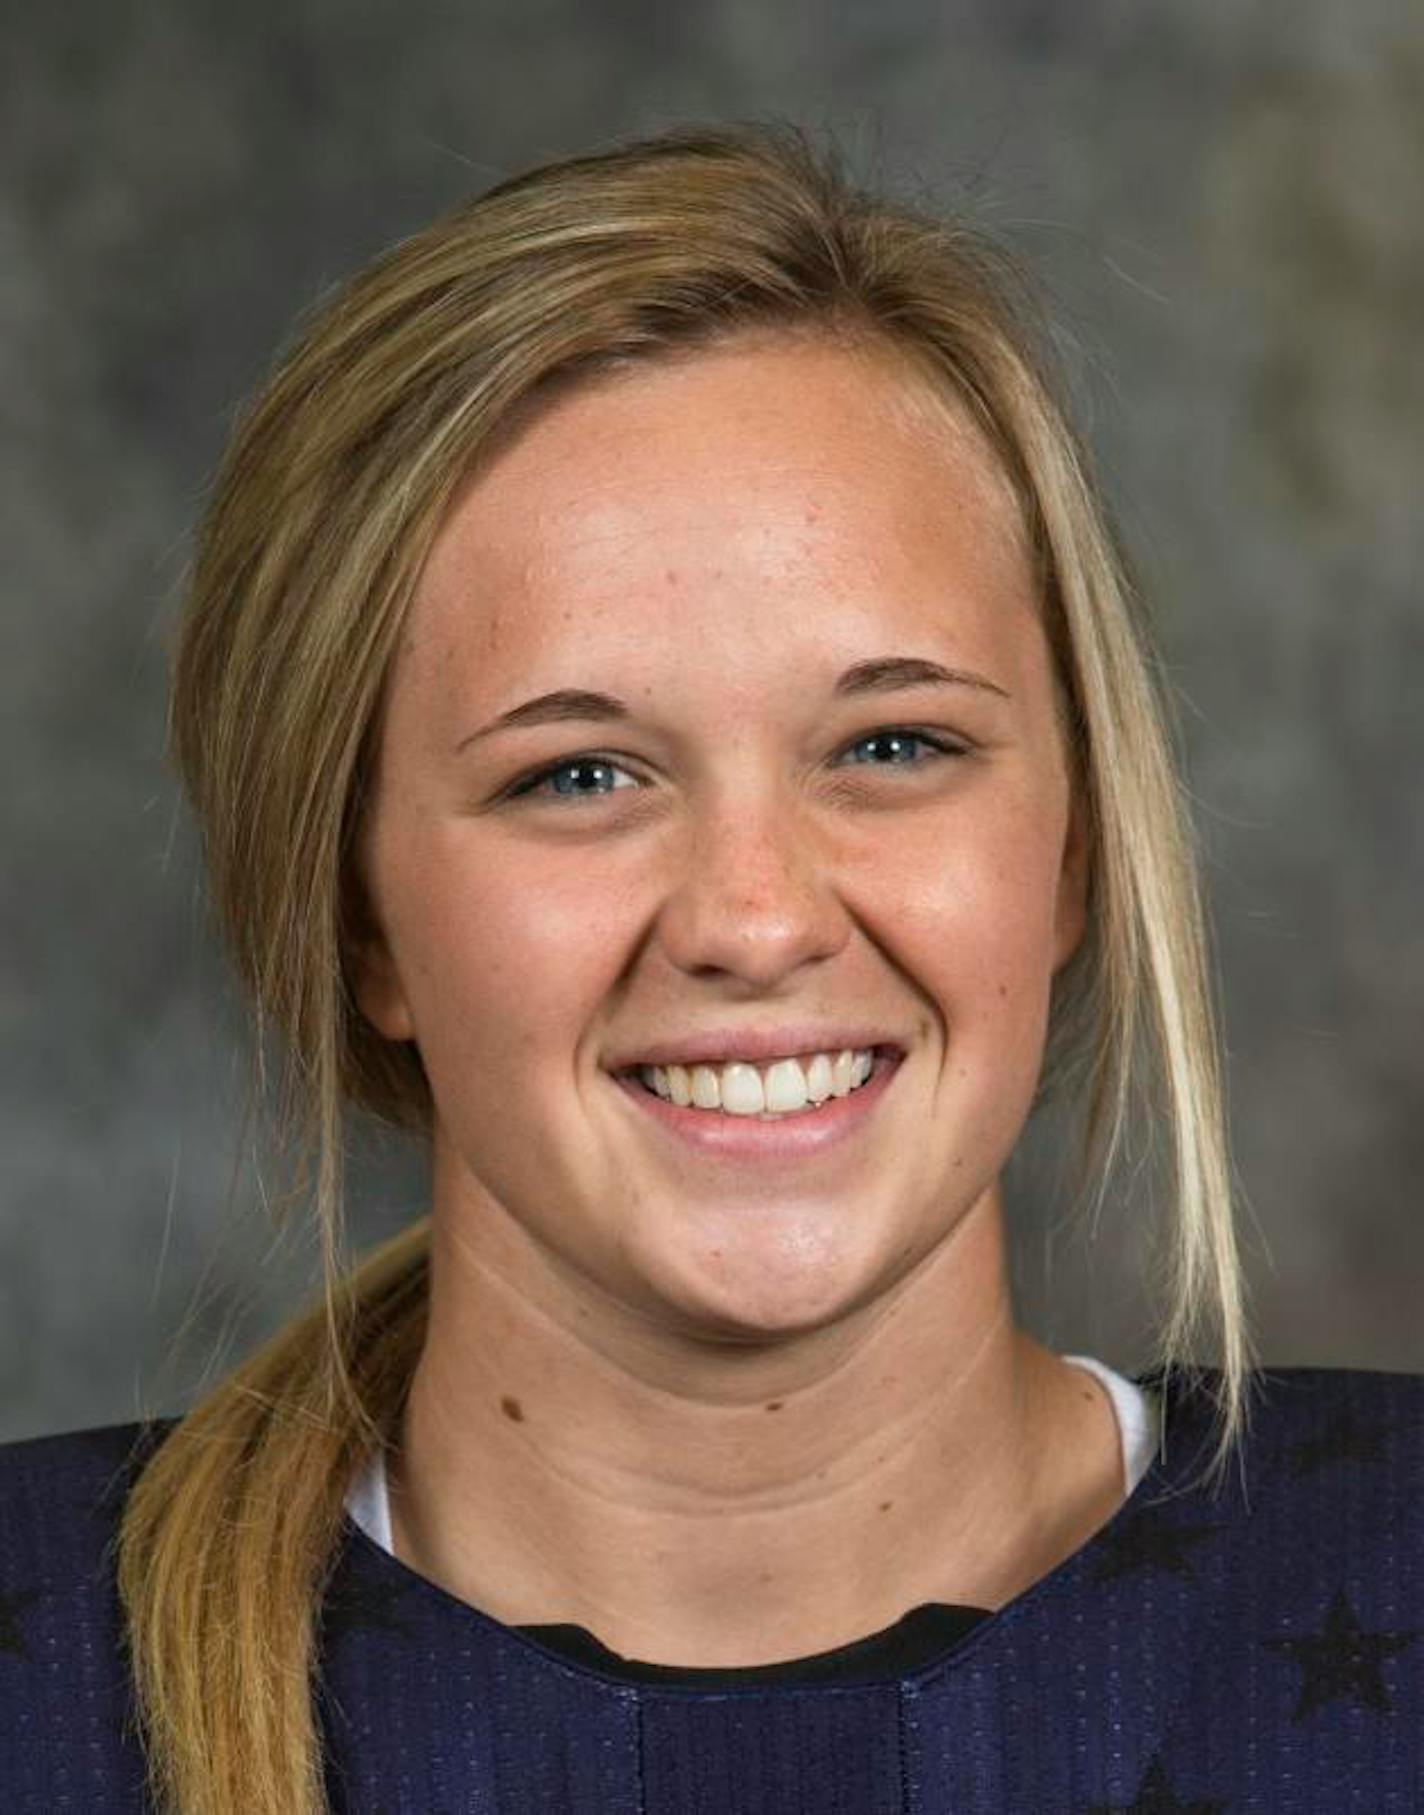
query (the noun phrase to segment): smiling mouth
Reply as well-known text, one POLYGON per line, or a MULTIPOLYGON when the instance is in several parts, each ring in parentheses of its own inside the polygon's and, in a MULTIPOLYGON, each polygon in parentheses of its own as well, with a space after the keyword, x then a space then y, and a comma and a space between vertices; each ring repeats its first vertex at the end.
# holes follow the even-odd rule
POLYGON ((902 1055, 897 1047, 881 1046, 789 1056, 764 1065, 735 1061, 715 1065, 702 1063, 630 1067, 621 1074, 644 1091, 675 1107, 717 1117, 778 1121, 815 1114, 825 1105, 857 1093, 877 1074, 897 1064, 902 1055))

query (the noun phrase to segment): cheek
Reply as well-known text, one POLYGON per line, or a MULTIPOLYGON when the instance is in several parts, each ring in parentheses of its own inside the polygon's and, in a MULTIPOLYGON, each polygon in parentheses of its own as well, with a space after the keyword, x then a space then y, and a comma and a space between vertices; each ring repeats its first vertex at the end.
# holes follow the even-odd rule
POLYGON ((546 859, 528 873, 487 851, 477 856, 458 830, 404 856, 401 872, 405 886, 391 924, 398 961, 427 1072, 442 1110, 478 1080, 482 1088, 497 1080, 506 1109, 513 1104, 516 1079, 554 1067, 563 1081, 571 1071, 577 1042, 614 982, 627 937, 614 901, 588 885, 587 862, 565 875, 546 859))
POLYGON ((877 919, 886 945, 959 1024, 982 1020, 1020 1024, 1029 1034, 1045 1019, 1057 955, 1059 846, 1038 815, 1007 809, 949 825, 940 839, 887 846, 869 884, 878 903, 877 919))
POLYGON ((885 948, 929 1000, 939 1027, 941 1050, 934 1119, 955 1177, 979 1191, 998 1175, 1021 1136, 1038 1087, 1047 1034, 1055 958, 1056 863, 1046 860, 1042 839, 1002 821, 983 840, 959 838, 951 855, 937 864, 902 866, 882 897, 891 905, 884 922, 885 948))

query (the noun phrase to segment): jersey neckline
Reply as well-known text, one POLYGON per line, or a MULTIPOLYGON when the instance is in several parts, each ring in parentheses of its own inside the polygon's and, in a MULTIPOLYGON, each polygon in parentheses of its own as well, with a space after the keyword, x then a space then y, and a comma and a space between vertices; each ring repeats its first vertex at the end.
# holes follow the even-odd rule
MULTIPOLYGON (((437 1599, 449 1616, 472 1622, 486 1634, 528 1649, 548 1665, 591 1678, 609 1688, 650 1687, 689 1694, 759 1688, 826 1690, 925 1681, 991 1634, 1009 1629, 1046 1595, 1059 1591, 1114 1542, 1122 1527, 1165 1491, 1178 1474, 1183 1448, 1174 1442, 1174 1466, 1168 1474, 1164 1443, 1114 1514, 1076 1550, 1005 1605, 992 1611, 936 1601, 917 1604, 882 1629, 824 1652, 762 1665, 712 1668, 663 1665, 620 1656, 584 1627, 571 1624, 511 1625, 436 1584, 377 1543, 347 1511, 346 1543, 367 1571, 380 1571, 399 1590, 437 1599)), ((1201 1373, 1190 1381, 1155 1374, 1136 1378, 1135 1385, 1160 1398, 1164 1433, 1170 1416, 1174 1438, 1187 1436, 1185 1412, 1190 1397, 1203 1411, 1210 1402, 1209 1375, 1201 1373)), ((1194 1458, 1202 1445, 1189 1445, 1194 1458)))

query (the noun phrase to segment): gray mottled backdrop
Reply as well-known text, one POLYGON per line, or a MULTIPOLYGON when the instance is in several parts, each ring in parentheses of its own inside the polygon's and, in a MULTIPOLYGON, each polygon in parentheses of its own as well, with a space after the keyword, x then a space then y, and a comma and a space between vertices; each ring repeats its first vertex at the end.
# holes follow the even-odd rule
MULTIPOLYGON (((166 644, 192 520, 231 416, 296 311, 342 273, 473 189, 540 158, 683 120, 777 113, 838 134, 858 170, 911 196, 968 204, 1035 261, 1057 305, 1083 411, 1153 597, 1183 717, 1217 920, 1235 1129, 1262 1346, 1271 1358, 1424 1368, 1424 1028, 1421 466, 1424 449, 1424 16, 1406 0, 1298 0, 1289 7, 1221 0, 892 0, 844 9, 726 0, 670 8, 653 0, 262 0, 6 7, 0 124, 1 744, 4 862, 0 899, 0 1437, 124 1416, 181 1398, 225 1336, 231 1354, 288 1308, 308 1275, 303 1246, 268 1246, 244 1110, 242 1023, 203 925, 192 843, 163 755, 166 644)), ((1144 1309, 1127 1264, 1131 1206, 1079 1237, 1048 1194, 1023 1189, 1018 1206, 1032 1313, 1055 1339, 1130 1361, 1142 1341, 1144 1309)), ((364 1152, 354 1226, 363 1240, 392 1228, 420 1202, 420 1169, 397 1151, 364 1152)))

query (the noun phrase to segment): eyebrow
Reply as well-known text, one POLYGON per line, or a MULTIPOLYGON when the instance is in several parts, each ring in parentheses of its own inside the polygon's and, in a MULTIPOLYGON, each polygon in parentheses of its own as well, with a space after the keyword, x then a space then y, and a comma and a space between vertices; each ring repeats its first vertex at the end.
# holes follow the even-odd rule
MULTIPOLYGON (((966 687, 1010 699, 1006 690, 981 674, 916 657, 892 656, 858 662, 843 672, 834 685, 833 696, 843 698, 930 686, 966 687)), ((571 721, 609 722, 626 720, 633 716, 630 706, 613 695, 581 689, 559 689, 524 701, 464 737, 456 747, 456 754, 476 741, 504 730, 571 721)))

